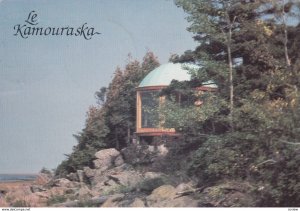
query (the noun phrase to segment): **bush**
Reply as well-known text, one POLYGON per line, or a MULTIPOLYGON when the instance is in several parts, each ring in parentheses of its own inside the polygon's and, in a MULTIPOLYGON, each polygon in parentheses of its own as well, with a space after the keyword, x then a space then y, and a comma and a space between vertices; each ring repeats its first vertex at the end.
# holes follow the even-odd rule
POLYGON ((52 206, 52 205, 65 202, 67 199, 67 197, 63 195, 53 195, 48 199, 47 204, 47 206, 52 206))
POLYGON ((14 202, 13 202, 11 206, 14 207, 30 207, 30 204, 24 200, 18 200, 14 202))
POLYGON ((137 185, 136 189, 140 191, 144 192, 148 194, 152 192, 152 191, 160 186, 164 185, 166 182, 166 180, 165 179, 161 177, 156 177, 158 178, 152 178, 143 180, 142 182, 137 185))

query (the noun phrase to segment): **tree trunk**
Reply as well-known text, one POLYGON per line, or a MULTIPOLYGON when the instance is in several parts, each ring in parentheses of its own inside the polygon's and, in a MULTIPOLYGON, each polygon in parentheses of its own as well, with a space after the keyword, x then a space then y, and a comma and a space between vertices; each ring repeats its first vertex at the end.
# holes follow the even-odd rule
POLYGON ((282 18, 284 30, 284 48, 285 56, 286 64, 289 68, 291 66, 291 62, 288 54, 288 49, 287 45, 288 41, 288 34, 287 30, 286 19, 284 9, 284 5, 283 3, 282 12, 282 18))
POLYGON ((233 72, 232 55, 231 48, 232 30, 232 24, 229 19, 228 21, 229 29, 227 41, 227 52, 228 56, 229 74, 229 81, 230 99, 230 114, 229 114, 231 130, 233 130, 233 118, 234 102, 233 100, 234 96, 233 79, 233 72))
POLYGON ((128 121, 127 126, 127 145, 131 144, 130 143, 130 126, 128 121))

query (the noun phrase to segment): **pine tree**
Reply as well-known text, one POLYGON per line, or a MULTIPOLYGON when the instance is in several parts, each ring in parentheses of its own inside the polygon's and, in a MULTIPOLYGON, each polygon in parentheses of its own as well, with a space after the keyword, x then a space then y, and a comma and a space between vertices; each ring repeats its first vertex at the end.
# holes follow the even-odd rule
POLYGON ((159 65, 157 58, 152 52, 147 52, 143 59, 142 65, 136 60, 132 61, 130 56, 124 71, 119 67, 116 68, 113 79, 107 88, 103 87, 95 93, 98 105, 90 107, 87 113, 87 117, 84 129, 78 134, 74 135, 78 143, 73 148, 73 152, 69 155, 67 155, 67 159, 59 165, 56 171, 56 175, 64 176, 69 173, 81 169, 85 166, 93 167, 93 161, 95 152, 101 149, 110 148, 114 148, 121 149, 125 147, 132 134, 135 129, 136 105, 136 91, 135 89, 148 72, 149 72, 159 65))

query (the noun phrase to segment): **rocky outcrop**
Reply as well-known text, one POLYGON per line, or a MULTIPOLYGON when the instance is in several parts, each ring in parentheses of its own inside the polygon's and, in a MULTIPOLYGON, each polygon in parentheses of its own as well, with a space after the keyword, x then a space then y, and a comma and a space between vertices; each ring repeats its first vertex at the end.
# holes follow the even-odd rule
POLYGON ((125 195, 123 194, 117 194, 110 196, 102 205, 101 207, 119 207, 120 200, 121 202, 122 200, 123 199, 125 195))
POLYGON ((248 183, 227 181, 213 186, 207 187, 197 188, 196 184, 192 181, 184 183, 174 182, 174 175, 168 175, 144 168, 143 164, 154 162, 159 156, 163 156, 166 152, 164 148, 160 149, 150 146, 134 146, 131 148, 127 148, 120 152, 113 148, 98 151, 95 155, 94 168, 87 167, 70 174, 65 178, 53 178, 49 175, 45 174, 40 174, 30 186, 21 187, 14 190, 0 189, 0 205, 5 206, 14 206, 15 201, 6 201, 5 198, 15 198, 22 199, 24 204, 37 207, 42 206, 68 207, 81 206, 123 207, 186 207, 209 206, 213 207, 244 206, 249 206, 254 205, 254 200, 248 193, 251 187, 248 183), (140 163, 143 168, 138 169, 134 166, 140 163), (197 193, 197 200, 193 197, 197 193))
POLYGON ((95 154, 95 156, 97 159, 93 161, 94 163, 95 168, 102 172, 114 166, 114 161, 115 163, 116 158, 120 156, 120 152, 113 148, 109 148, 111 149, 107 149, 99 151, 95 154))
POLYGON ((201 197, 202 199, 200 204, 201 206, 220 207, 237 207, 241 206, 244 207, 255 206, 255 201, 253 197, 249 192, 254 187, 250 185, 251 184, 245 182, 227 181, 223 181, 222 183, 209 187, 205 188, 201 193, 201 197))
POLYGON ((145 207, 145 204, 143 200, 139 198, 135 198, 133 202, 128 206, 131 207, 145 207))
POLYGON ((163 185, 152 191, 151 195, 150 195, 146 197, 147 205, 150 207, 197 207, 198 203, 198 202, 190 197, 186 196, 178 197, 176 188, 170 185, 163 185))
POLYGON ((52 177, 51 175, 43 173, 39 173, 36 178, 34 182, 35 185, 42 186, 46 185, 51 179, 52 177))

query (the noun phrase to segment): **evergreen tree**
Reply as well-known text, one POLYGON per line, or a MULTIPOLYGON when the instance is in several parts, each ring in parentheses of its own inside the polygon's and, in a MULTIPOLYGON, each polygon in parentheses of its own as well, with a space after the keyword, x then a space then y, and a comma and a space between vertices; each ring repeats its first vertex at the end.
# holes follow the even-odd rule
MULTIPOLYGON (((299 7, 296 1, 287 1, 281 2, 268 0, 254 1, 225 1, 212 0, 208 1, 196 0, 187 1, 183 0, 176 0, 176 4, 184 9, 189 15, 187 19, 192 25, 187 29, 195 34, 195 41, 199 42, 199 46, 192 52, 188 51, 182 56, 172 56, 171 60, 179 62, 193 62, 200 65, 199 70, 192 70, 193 76, 201 82, 214 79, 219 87, 219 91, 215 95, 206 97, 202 95, 203 103, 199 109, 192 106, 188 108, 174 105, 166 113, 174 127, 183 128, 188 132, 192 131, 194 135, 193 139, 199 143, 196 151, 192 152, 189 173, 198 178, 200 183, 215 182, 226 179, 233 179, 246 180, 255 184, 254 192, 258 197, 257 206, 297 206, 300 200, 298 194, 300 187, 296 184, 299 179, 299 141, 297 133, 299 126, 299 53, 295 50, 299 40, 295 33, 299 30, 299 26, 289 25, 287 21, 279 21, 289 16, 291 11, 299 13, 299 7), (234 91, 232 96, 230 79, 226 77, 230 70, 230 53, 232 58, 232 71, 234 91), (217 130, 223 126, 227 127, 226 118, 229 114, 231 121, 229 125, 234 126, 234 130, 217 130), (234 96, 234 114, 232 111, 231 100, 234 96), (229 101, 230 113, 225 110, 229 101), (191 111, 194 115, 188 115, 191 111)), ((174 81, 167 92, 171 93, 179 89, 182 84, 174 81)), ((191 134, 187 133, 186 138, 190 138, 191 134)))
POLYGON ((69 173, 81 169, 85 166, 93 167, 93 161, 95 152, 101 149, 110 148, 114 148, 121 149, 126 146, 128 141, 135 130, 136 112, 136 88, 147 73, 156 68, 159 64, 155 55, 151 52, 147 52, 143 59, 142 65, 137 60, 131 61, 130 57, 127 65, 123 71, 119 66, 116 70, 112 81, 107 88, 103 87, 95 93, 98 105, 90 107, 87 116, 85 127, 80 133, 74 136, 77 140, 77 145, 73 147, 73 152, 69 155, 67 155, 67 159, 59 165, 56 171, 56 175, 64 176, 69 173))

